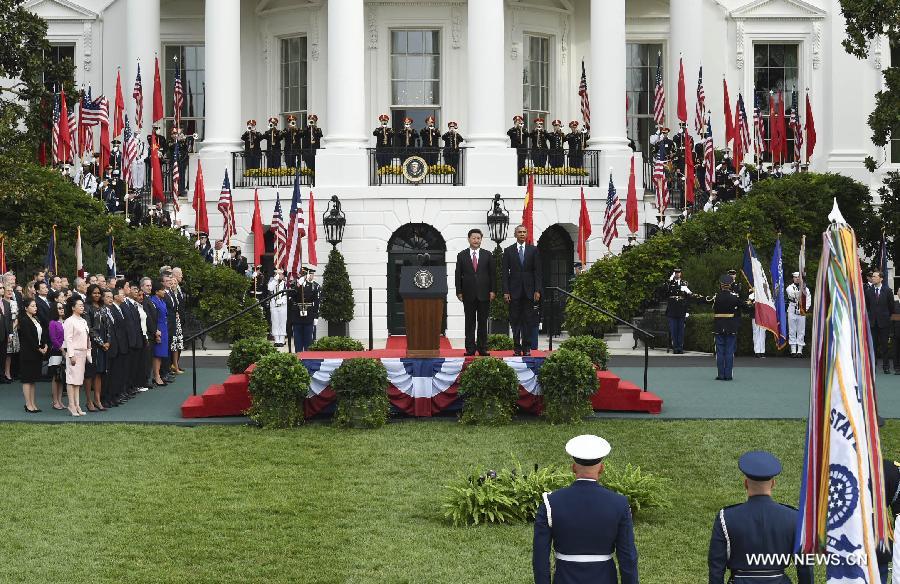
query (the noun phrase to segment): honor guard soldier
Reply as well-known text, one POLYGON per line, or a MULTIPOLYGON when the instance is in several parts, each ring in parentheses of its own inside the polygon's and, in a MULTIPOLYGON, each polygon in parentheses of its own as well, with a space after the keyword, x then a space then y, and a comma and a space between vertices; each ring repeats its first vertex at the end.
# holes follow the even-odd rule
POLYGON ((299 352, 307 350, 313 342, 315 325, 318 315, 321 293, 321 287, 313 280, 315 269, 303 267, 300 273, 301 278, 287 294, 289 299, 288 316, 292 329, 294 344, 294 351, 299 352))
POLYGON ((209 241, 207 233, 201 231, 198 234, 198 239, 196 244, 198 251, 205 262, 212 264, 214 259, 212 246, 209 241))
POLYGON ((650 137, 650 144, 654 147, 656 160, 661 160, 665 162, 672 162, 675 155, 675 143, 670 139, 669 135, 670 129, 667 127, 658 128, 658 133, 650 137))
POLYGON ((122 154, 120 149, 121 141, 115 138, 111 143, 112 147, 109 158, 110 175, 118 180, 122 180, 123 175, 122 170, 122 154))
POLYGON ((448 122, 448 131, 442 137, 444 144, 444 162, 456 170, 459 162, 459 156, 460 144, 466 140, 457 132, 458 124, 454 121, 448 122))
POLYGON ((791 349, 792 358, 801 358, 805 344, 805 334, 806 322, 805 313, 811 308, 811 297, 809 289, 802 281, 800 272, 792 272, 793 282, 786 288, 789 338, 789 342, 791 349))
POLYGON ((321 148, 321 141, 323 136, 323 132, 317 125, 318 117, 314 114, 309 114, 307 121, 307 127, 303 130, 301 138, 302 142, 303 160, 306 167, 314 171, 315 169, 315 159, 317 150, 321 148))
POLYGON ((529 133, 524 126, 524 118, 520 115, 513 116, 513 127, 507 131, 507 135, 510 139, 510 146, 516 149, 517 153, 517 167, 520 172, 525 167, 525 163, 527 150, 529 133))
POLYGON ((689 288, 686 280, 682 279, 682 268, 675 268, 666 286, 667 303, 666 316, 669 320, 670 338, 674 354, 683 354, 684 334, 688 303, 693 294, 689 288))
MULTIPOLYGON (((708 558, 709 584, 722 584, 733 582, 737 584, 790 584, 791 580, 785 573, 790 559, 794 553, 798 512, 796 508, 774 501, 772 495, 776 476, 780 474, 782 466, 778 458, 766 451, 752 451, 741 455, 738 465, 741 472, 745 475, 744 486, 749 497, 746 502, 720 509, 713 522, 708 558), (730 576, 726 581, 726 570, 730 570, 730 576), (759 558, 758 563, 749 563, 755 558, 759 558)), ((814 575, 811 567, 797 565, 798 584, 812 584, 814 575)))
POLYGON ((547 133, 544 127, 544 121, 541 117, 534 120, 535 128, 529 134, 531 149, 532 164, 536 167, 542 168, 546 166, 547 158, 547 133))
POLYGON ((720 289, 713 299, 714 325, 716 352, 716 357, 718 372, 716 380, 732 380, 733 361, 736 348, 736 337, 740 324, 741 302, 737 294, 730 289, 734 281, 733 276, 727 274, 720 277, 720 289))
POLYGON ((584 153, 590 136, 586 127, 579 130, 579 122, 574 120, 569 123, 570 132, 566 136, 566 141, 568 144, 568 166, 575 168, 584 168, 584 153))
POLYGON ((147 160, 149 161, 151 155, 153 138, 155 135, 158 148, 158 154, 161 159, 165 158, 167 153, 167 141, 157 124, 153 126, 147 137, 147 143, 148 147, 147 152, 147 160))
POLYGON ((266 154, 267 168, 281 168, 282 138, 282 132, 277 128, 278 124, 278 118, 273 116, 268 119, 268 128, 262 138, 267 144, 266 154))
POLYGON ((179 128, 173 127, 170 140, 168 144, 169 162, 170 164, 168 172, 171 174, 175 164, 178 164, 179 176, 179 182, 176 196, 185 192, 185 182, 187 178, 187 174, 189 158, 189 148, 186 140, 179 128))
POLYGON ((296 116, 292 114, 287 116, 288 125, 283 134, 283 138, 286 167, 294 169, 297 167, 297 158, 302 146, 302 134, 296 123, 296 116))
POLYGON ((79 187, 85 192, 85 194, 93 198, 97 192, 98 184, 97 180, 92 171, 92 165, 89 158, 86 157, 82 165, 82 170, 79 187))
POLYGON ((685 122, 679 122, 679 130, 672 139, 675 149, 675 157, 674 159, 676 167, 683 173, 685 172, 685 145, 690 143, 689 136, 688 136, 685 122))
POLYGON ((420 131, 420 141, 423 152, 423 157, 428 165, 433 165, 437 163, 438 157, 438 149, 440 142, 441 135, 439 129, 435 127, 435 119, 433 115, 426 118, 426 127, 420 131))
POLYGON ((565 451, 573 458, 572 470, 577 479, 569 486, 543 495, 535 518, 533 542, 533 571, 535 584, 551 584, 551 578, 549 558, 552 546, 555 558, 555 571, 552 581, 556 584, 575 584, 589 582, 593 584, 638 584, 637 550, 635 546, 631 512, 627 498, 600 485, 598 480, 604 469, 603 460, 610 452, 610 444, 600 436, 582 435, 568 440, 565 451), (618 563, 618 573, 613 557, 614 552, 618 563))
POLYGON ((560 168, 564 166, 565 156, 563 146, 566 141, 565 135, 561 129, 561 120, 557 119, 552 121, 553 130, 548 135, 547 139, 550 152, 549 160, 551 168, 560 168))
POLYGON ((404 120, 403 129, 398 132, 396 138, 396 146, 408 150, 400 157, 403 159, 412 154, 412 150, 416 148, 418 135, 416 131, 412 128, 412 119, 407 116, 404 120))
POLYGON ((391 165, 393 157, 393 129, 388 126, 390 118, 387 114, 381 114, 379 117, 380 126, 372 132, 376 139, 376 160, 378 168, 391 165))
POLYGON ((258 169, 260 165, 261 155, 261 148, 260 144, 262 136, 255 128, 257 124, 255 119, 249 119, 246 126, 247 130, 242 134, 241 139, 243 143, 246 168, 251 169, 258 169))

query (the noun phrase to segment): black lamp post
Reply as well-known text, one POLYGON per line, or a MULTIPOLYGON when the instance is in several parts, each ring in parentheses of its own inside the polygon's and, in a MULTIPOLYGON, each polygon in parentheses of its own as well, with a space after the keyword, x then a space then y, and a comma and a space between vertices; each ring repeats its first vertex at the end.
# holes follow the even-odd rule
POLYGON ((323 216, 323 223, 326 235, 326 239, 335 249, 338 244, 342 242, 346 221, 345 213, 341 209, 341 204, 337 195, 333 195, 323 216))
POLYGON ((491 239, 499 246, 507 237, 509 222, 509 214, 499 193, 494 195, 494 197, 491 210, 487 214, 487 223, 491 239))

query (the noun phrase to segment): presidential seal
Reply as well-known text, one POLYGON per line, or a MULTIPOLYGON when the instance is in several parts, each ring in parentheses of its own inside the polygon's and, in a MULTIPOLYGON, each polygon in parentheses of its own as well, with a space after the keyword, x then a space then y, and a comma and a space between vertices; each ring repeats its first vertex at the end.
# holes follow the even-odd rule
POLYGON ((429 288, 433 285, 434 281, 434 277, 432 273, 425 269, 420 269, 415 273, 414 278, 414 283, 417 287, 421 289, 425 289, 429 288))
POLYGON ((425 160, 419 156, 411 156, 404 160, 402 166, 402 172, 404 177, 409 181, 413 183, 418 183, 423 181, 428 175, 428 166, 425 160))

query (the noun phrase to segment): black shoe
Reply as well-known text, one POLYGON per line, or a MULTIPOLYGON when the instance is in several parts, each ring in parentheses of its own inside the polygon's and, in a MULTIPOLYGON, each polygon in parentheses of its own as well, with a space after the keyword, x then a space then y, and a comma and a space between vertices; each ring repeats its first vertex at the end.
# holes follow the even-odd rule
POLYGON ((894 371, 895 376, 896 375, 900 375, 900 369, 898 369, 894 371))
MULTIPOLYGON (((490 356, 490 352, 485 350, 481 351, 478 351, 478 353, 482 356, 490 356)), ((898 374, 900 374, 899 372, 898 374)))
POLYGON ((885 374, 889 374, 891 373, 890 369, 885 368, 884 370, 883 370, 885 374))
POLYGON ((724 378, 724 380, 729 381, 734 379, 731 377, 726 377, 728 378, 724 378))
POLYGON ((526 349, 523 351, 523 355, 525 356, 529 356, 531 355, 531 351, 530 349, 526 349))
POLYGON ((473 356, 475 355, 475 351, 466 351, 464 354, 464 356, 473 356))
POLYGON ((726 379, 720 376, 718 376, 714 379, 717 380, 724 380, 726 379))
POLYGON ((521 356, 522 354, 523 353, 519 350, 514 350, 514 356, 521 356))

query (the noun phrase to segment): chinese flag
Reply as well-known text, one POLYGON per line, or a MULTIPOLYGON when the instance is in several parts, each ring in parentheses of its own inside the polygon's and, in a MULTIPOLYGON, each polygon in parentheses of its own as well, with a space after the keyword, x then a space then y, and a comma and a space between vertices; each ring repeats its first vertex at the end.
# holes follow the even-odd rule
POLYGON ((788 155, 787 146, 787 136, 786 132, 784 98, 783 93, 779 92, 778 115, 779 147, 782 161, 786 159, 788 155))
POLYGON ((534 244, 533 231, 533 214, 534 182, 533 175, 529 175, 528 180, 522 218, 522 224, 527 228, 527 233, 526 244, 534 244))
POLYGON ((578 228, 578 254, 582 266, 587 267, 587 258, 586 243, 591 234, 591 225, 583 189, 581 187, 581 203, 578 228))
POLYGON ((625 221, 631 233, 637 233, 638 229, 638 205, 636 189, 636 182, 634 164, 634 156, 632 156, 629 178, 626 204, 625 221))
POLYGON ((310 191, 309 204, 309 220, 307 232, 308 248, 308 262, 310 265, 317 266, 317 256, 315 244, 317 240, 315 207, 313 191, 310 191))
POLYGON ((205 188, 203 180, 202 167, 200 160, 198 160, 194 194, 192 206, 195 211, 195 232, 209 233, 208 217, 207 215, 205 195, 205 188))
POLYGON ((687 122, 687 111, 683 62, 682 57, 679 60, 679 69, 677 91, 677 116, 680 122, 685 123, 687 122))
POLYGON ((68 122, 68 109, 64 89, 60 88, 60 115, 58 123, 59 147, 59 162, 66 162, 70 160, 70 157, 76 154, 69 151, 71 139, 68 122))
POLYGON ((727 149, 728 144, 734 137, 735 130, 731 116, 731 112, 730 101, 727 84, 727 80, 723 76, 724 104, 725 128, 725 145, 727 149))
POLYGON ((770 93, 769 106, 769 123, 770 151, 773 164, 777 164, 777 161, 781 158, 780 146, 781 142, 778 136, 778 129, 777 112, 774 99, 774 94, 770 93))
POLYGON ((158 57, 155 60, 155 73, 154 78, 153 101, 152 121, 155 123, 164 118, 164 114, 162 94, 162 88, 158 57))
POLYGON ((124 118, 123 120, 125 106, 121 83, 120 74, 121 73, 117 72, 117 78, 114 111, 114 116, 113 137, 117 137, 122 134, 124 127, 124 118))
POLYGON ((165 202, 165 198, 163 188, 163 181, 160 161, 159 156, 159 147, 157 141, 157 137, 156 133, 151 133, 152 140, 151 145, 151 170, 152 178, 151 187, 153 201, 165 202))
POLYGON ((261 257, 265 251, 264 234, 264 229, 261 218, 261 213, 258 196, 258 188, 254 193, 254 210, 252 218, 251 231, 253 233, 254 247, 254 264, 258 266, 261 265, 261 257))
POLYGON ((694 146, 692 137, 685 132, 685 198, 686 204, 690 205, 694 203, 695 199, 694 191, 695 169, 693 155, 694 146))
POLYGON ((816 142, 816 133, 813 114, 809 97, 807 93, 806 100, 806 153, 807 163, 811 159, 816 142))
POLYGON ((109 124, 101 121, 100 126, 100 176, 104 176, 110 160, 111 152, 111 145, 109 133, 109 124))

